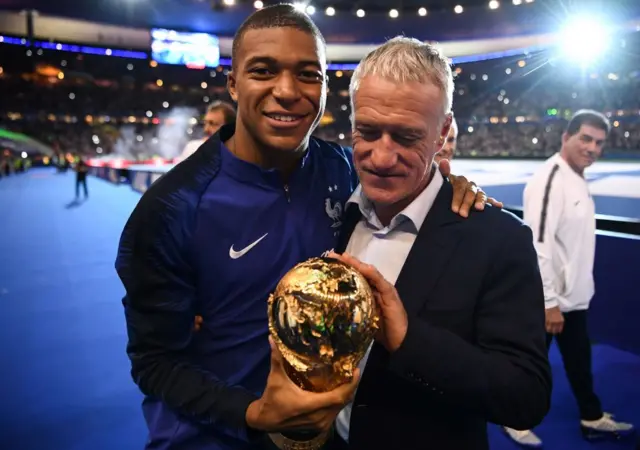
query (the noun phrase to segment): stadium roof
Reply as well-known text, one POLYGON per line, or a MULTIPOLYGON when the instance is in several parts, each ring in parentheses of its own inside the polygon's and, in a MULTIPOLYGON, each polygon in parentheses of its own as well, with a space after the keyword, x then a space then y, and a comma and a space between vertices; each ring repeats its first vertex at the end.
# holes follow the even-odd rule
MULTIPOLYGON (((300 3, 314 8, 314 19, 329 42, 342 43, 377 43, 397 34, 409 35, 423 40, 444 41, 455 41, 552 33, 577 10, 584 11, 610 23, 619 23, 640 17, 640 3, 636 0, 504 0, 404 0, 304 0, 300 3), (358 18, 356 12, 359 8, 365 11, 365 17, 358 18), (390 8, 397 8, 397 17, 390 17, 390 8), (326 14, 327 7, 334 7, 335 15, 326 14), (463 12, 455 13, 456 5, 462 6, 463 12), (418 13, 420 8, 426 8, 427 15, 418 13), (498 7, 492 10, 490 3, 498 7)), ((239 25, 254 9, 254 0, 93 0, 89 1, 67 0, 0 0, 0 10, 34 10, 46 15, 53 15, 108 24, 144 28, 162 27, 178 30, 207 32, 224 36, 232 36, 239 25)), ((282 2, 282 0, 260 0, 265 5, 282 2)))

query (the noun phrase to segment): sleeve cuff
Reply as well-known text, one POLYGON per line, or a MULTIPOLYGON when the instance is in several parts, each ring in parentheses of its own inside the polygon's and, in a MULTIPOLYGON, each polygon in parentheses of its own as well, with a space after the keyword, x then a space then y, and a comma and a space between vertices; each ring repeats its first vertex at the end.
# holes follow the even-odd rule
POLYGON ((389 362, 389 369, 399 376, 407 380, 420 386, 426 392, 439 396, 445 394, 440 388, 434 385, 432 381, 423 373, 426 373, 424 366, 425 362, 430 360, 430 358, 424 358, 425 342, 432 342, 437 345, 437 337, 432 333, 432 329, 429 324, 410 318, 406 336, 400 347, 391 355, 389 362), (421 352, 422 357, 416 358, 416 350, 421 352), (422 361, 422 364, 415 364, 418 360, 422 361))
POLYGON ((545 309, 550 309, 559 306, 559 304, 558 300, 554 299, 550 300, 546 300, 545 303, 545 309))
POLYGON ((413 320, 410 317, 406 335, 401 345, 390 357, 390 369, 401 376, 411 378, 410 373, 410 365, 412 360, 411 349, 416 347, 412 342, 418 337, 413 320))
POLYGON ((246 422, 246 411, 251 403, 258 399, 257 396, 241 388, 233 388, 229 394, 228 403, 229 407, 227 411, 229 417, 231 421, 231 425, 235 428, 237 436, 241 439, 248 442, 255 442, 260 441, 266 436, 264 432, 250 428, 246 422))

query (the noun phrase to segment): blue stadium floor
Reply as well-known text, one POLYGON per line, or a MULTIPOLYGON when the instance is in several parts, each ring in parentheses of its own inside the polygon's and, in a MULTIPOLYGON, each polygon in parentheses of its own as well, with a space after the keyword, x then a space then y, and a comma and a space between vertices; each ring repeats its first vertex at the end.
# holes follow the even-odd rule
MULTIPOLYGON (((0 448, 8 450, 136 450, 144 448, 145 428, 139 407, 141 398, 128 373, 129 367, 125 352, 126 337, 121 302, 123 291, 113 267, 119 233, 140 196, 126 186, 117 187, 93 178, 89 178, 90 200, 77 205, 73 203, 73 174, 59 175, 50 170, 34 170, 29 173, 0 180, 0 254, 2 258, 0 269, 0 364, 5 381, 0 386, 0 448)), ((594 370, 597 389, 607 410, 616 413, 620 418, 640 424, 640 357, 605 346, 596 346, 594 350, 594 370)), ((548 449, 589 449, 594 447, 582 441, 577 428, 576 408, 568 388, 557 352, 554 347, 551 354, 555 380, 552 411, 538 430, 548 449)), ((492 449, 503 450, 518 448, 491 426, 492 449)), ((632 442, 598 444, 597 449, 632 449, 632 442)))

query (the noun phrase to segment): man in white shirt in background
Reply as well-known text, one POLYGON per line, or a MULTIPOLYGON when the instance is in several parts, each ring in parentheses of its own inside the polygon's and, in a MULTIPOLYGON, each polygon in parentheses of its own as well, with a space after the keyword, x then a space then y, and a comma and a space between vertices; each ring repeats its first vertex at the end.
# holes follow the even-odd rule
MULTIPOLYGON (((614 421, 611 415, 603 412, 599 398, 594 392, 591 362, 591 345, 587 327, 587 312, 594 293, 593 271, 596 237, 595 205, 583 172, 600 157, 610 128, 609 122, 605 116, 593 110, 581 110, 574 115, 563 134, 561 151, 550 157, 528 182, 524 191, 524 220, 532 230, 544 287, 546 315, 547 345, 555 338, 561 353, 567 377, 579 407, 582 433, 588 440, 610 436, 615 437, 630 433, 633 429, 632 425, 614 421)), ((530 430, 516 430, 505 428, 506 433, 517 443, 533 447, 541 447, 542 441, 530 430)))
POLYGON ((182 152, 174 161, 176 163, 183 161, 194 153, 203 143, 217 132, 223 125, 233 122, 235 119, 235 108, 230 104, 223 101, 214 101, 208 106, 204 121, 204 137, 200 139, 195 139, 188 142, 185 146, 182 152))
POLYGON ((449 133, 441 150, 435 155, 434 160, 437 164, 443 159, 451 161, 454 157, 457 145, 458 130, 458 126, 456 121, 454 117, 452 117, 451 127, 449 133))

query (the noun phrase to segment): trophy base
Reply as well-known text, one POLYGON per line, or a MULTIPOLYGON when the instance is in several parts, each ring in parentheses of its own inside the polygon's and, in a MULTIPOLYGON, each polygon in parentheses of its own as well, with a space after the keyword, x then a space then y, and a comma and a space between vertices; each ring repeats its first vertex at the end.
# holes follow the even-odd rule
POLYGON ((328 440, 331 435, 332 429, 319 434, 311 432, 299 432, 277 433, 269 434, 270 439, 277 448, 281 450, 320 450, 328 440))

